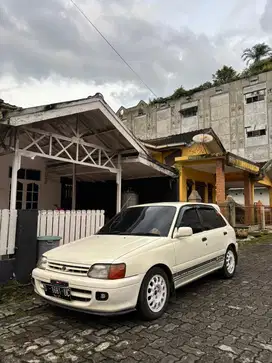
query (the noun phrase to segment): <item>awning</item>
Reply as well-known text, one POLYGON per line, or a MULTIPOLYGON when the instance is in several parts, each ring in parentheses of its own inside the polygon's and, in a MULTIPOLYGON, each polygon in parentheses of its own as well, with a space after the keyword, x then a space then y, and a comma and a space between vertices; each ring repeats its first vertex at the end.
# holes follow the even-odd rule
POLYGON ((83 179, 85 173, 89 175, 88 179, 97 180, 107 180, 116 178, 116 172, 120 170, 119 160, 132 158, 130 162, 121 161, 122 173, 122 178, 139 178, 143 176, 175 176, 175 170, 162 165, 158 166, 155 161, 150 160, 149 152, 142 142, 133 135, 104 100, 101 94, 83 99, 23 109, 17 109, 6 113, 5 118, 1 121, 0 125, 9 131, 5 145, 10 152, 18 149, 22 156, 41 157, 47 160, 47 165, 51 175, 53 171, 58 175, 71 174, 72 164, 77 164, 77 175, 81 174, 83 179))

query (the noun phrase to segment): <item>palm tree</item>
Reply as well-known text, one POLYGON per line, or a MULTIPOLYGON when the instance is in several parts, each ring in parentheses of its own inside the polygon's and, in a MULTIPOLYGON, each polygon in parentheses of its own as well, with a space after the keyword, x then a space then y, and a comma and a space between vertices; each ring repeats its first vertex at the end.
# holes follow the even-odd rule
POLYGON ((267 44, 263 43, 259 43, 250 48, 248 48, 243 51, 242 58, 245 62, 246 60, 247 65, 251 62, 256 63, 260 61, 263 58, 270 56, 272 56, 272 49, 267 44))

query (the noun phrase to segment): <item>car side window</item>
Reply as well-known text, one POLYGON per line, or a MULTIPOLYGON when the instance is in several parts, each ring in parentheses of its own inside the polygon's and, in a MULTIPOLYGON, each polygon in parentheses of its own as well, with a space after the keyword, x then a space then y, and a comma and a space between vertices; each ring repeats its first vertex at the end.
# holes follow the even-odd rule
POLYGON ((178 218, 177 225, 178 229, 180 227, 191 227, 193 231, 194 234, 199 233, 203 231, 203 228, 200 221, 199 217, 195 208, 189 208, 184 211, 181 217, 182 218, 178 218))
POLYGON ((199 207, 198 210, 204 230, 208 230, 220 228, 226 226, 226 223, 220 214, 214 208, 204 207, 199 207))

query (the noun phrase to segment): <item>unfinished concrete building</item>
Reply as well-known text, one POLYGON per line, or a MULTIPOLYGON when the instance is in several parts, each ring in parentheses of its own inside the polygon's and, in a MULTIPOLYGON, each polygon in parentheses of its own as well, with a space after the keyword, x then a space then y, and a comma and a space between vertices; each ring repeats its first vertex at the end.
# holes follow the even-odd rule
MULTIPOLYGON (((199 92, 189 97, 183 97, 177 100, 151 105, 141 100, 136 106, 130 108, 120 107, 117 113, 127 127, 133 132, 135 136, 145 141, 207 128, 212 128, 219 137, 226 150, 256 162, 266 162, 272 158, 272 137, 271 133, 272 117, 272 71, 253 76, 199 92)), ((229 192, 235 197, 236 192, 234 189, 229 192)), ((238 185, 237 190, 241 190, 238 185)), ((267 198, 266 193, 263 198, 267 198)))

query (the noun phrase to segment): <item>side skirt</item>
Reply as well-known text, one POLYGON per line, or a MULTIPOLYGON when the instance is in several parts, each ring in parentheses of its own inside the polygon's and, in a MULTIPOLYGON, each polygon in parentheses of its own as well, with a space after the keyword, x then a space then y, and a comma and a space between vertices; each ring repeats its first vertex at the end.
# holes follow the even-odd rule
POLYGON ((206 261, 205 262, 192 267, 181 271, 173 275, 174 284, 175 288, 176 289, 197 279, 213 272, 222 268, 223 266, 225 255, 223 255, 216 258, 206 261))

